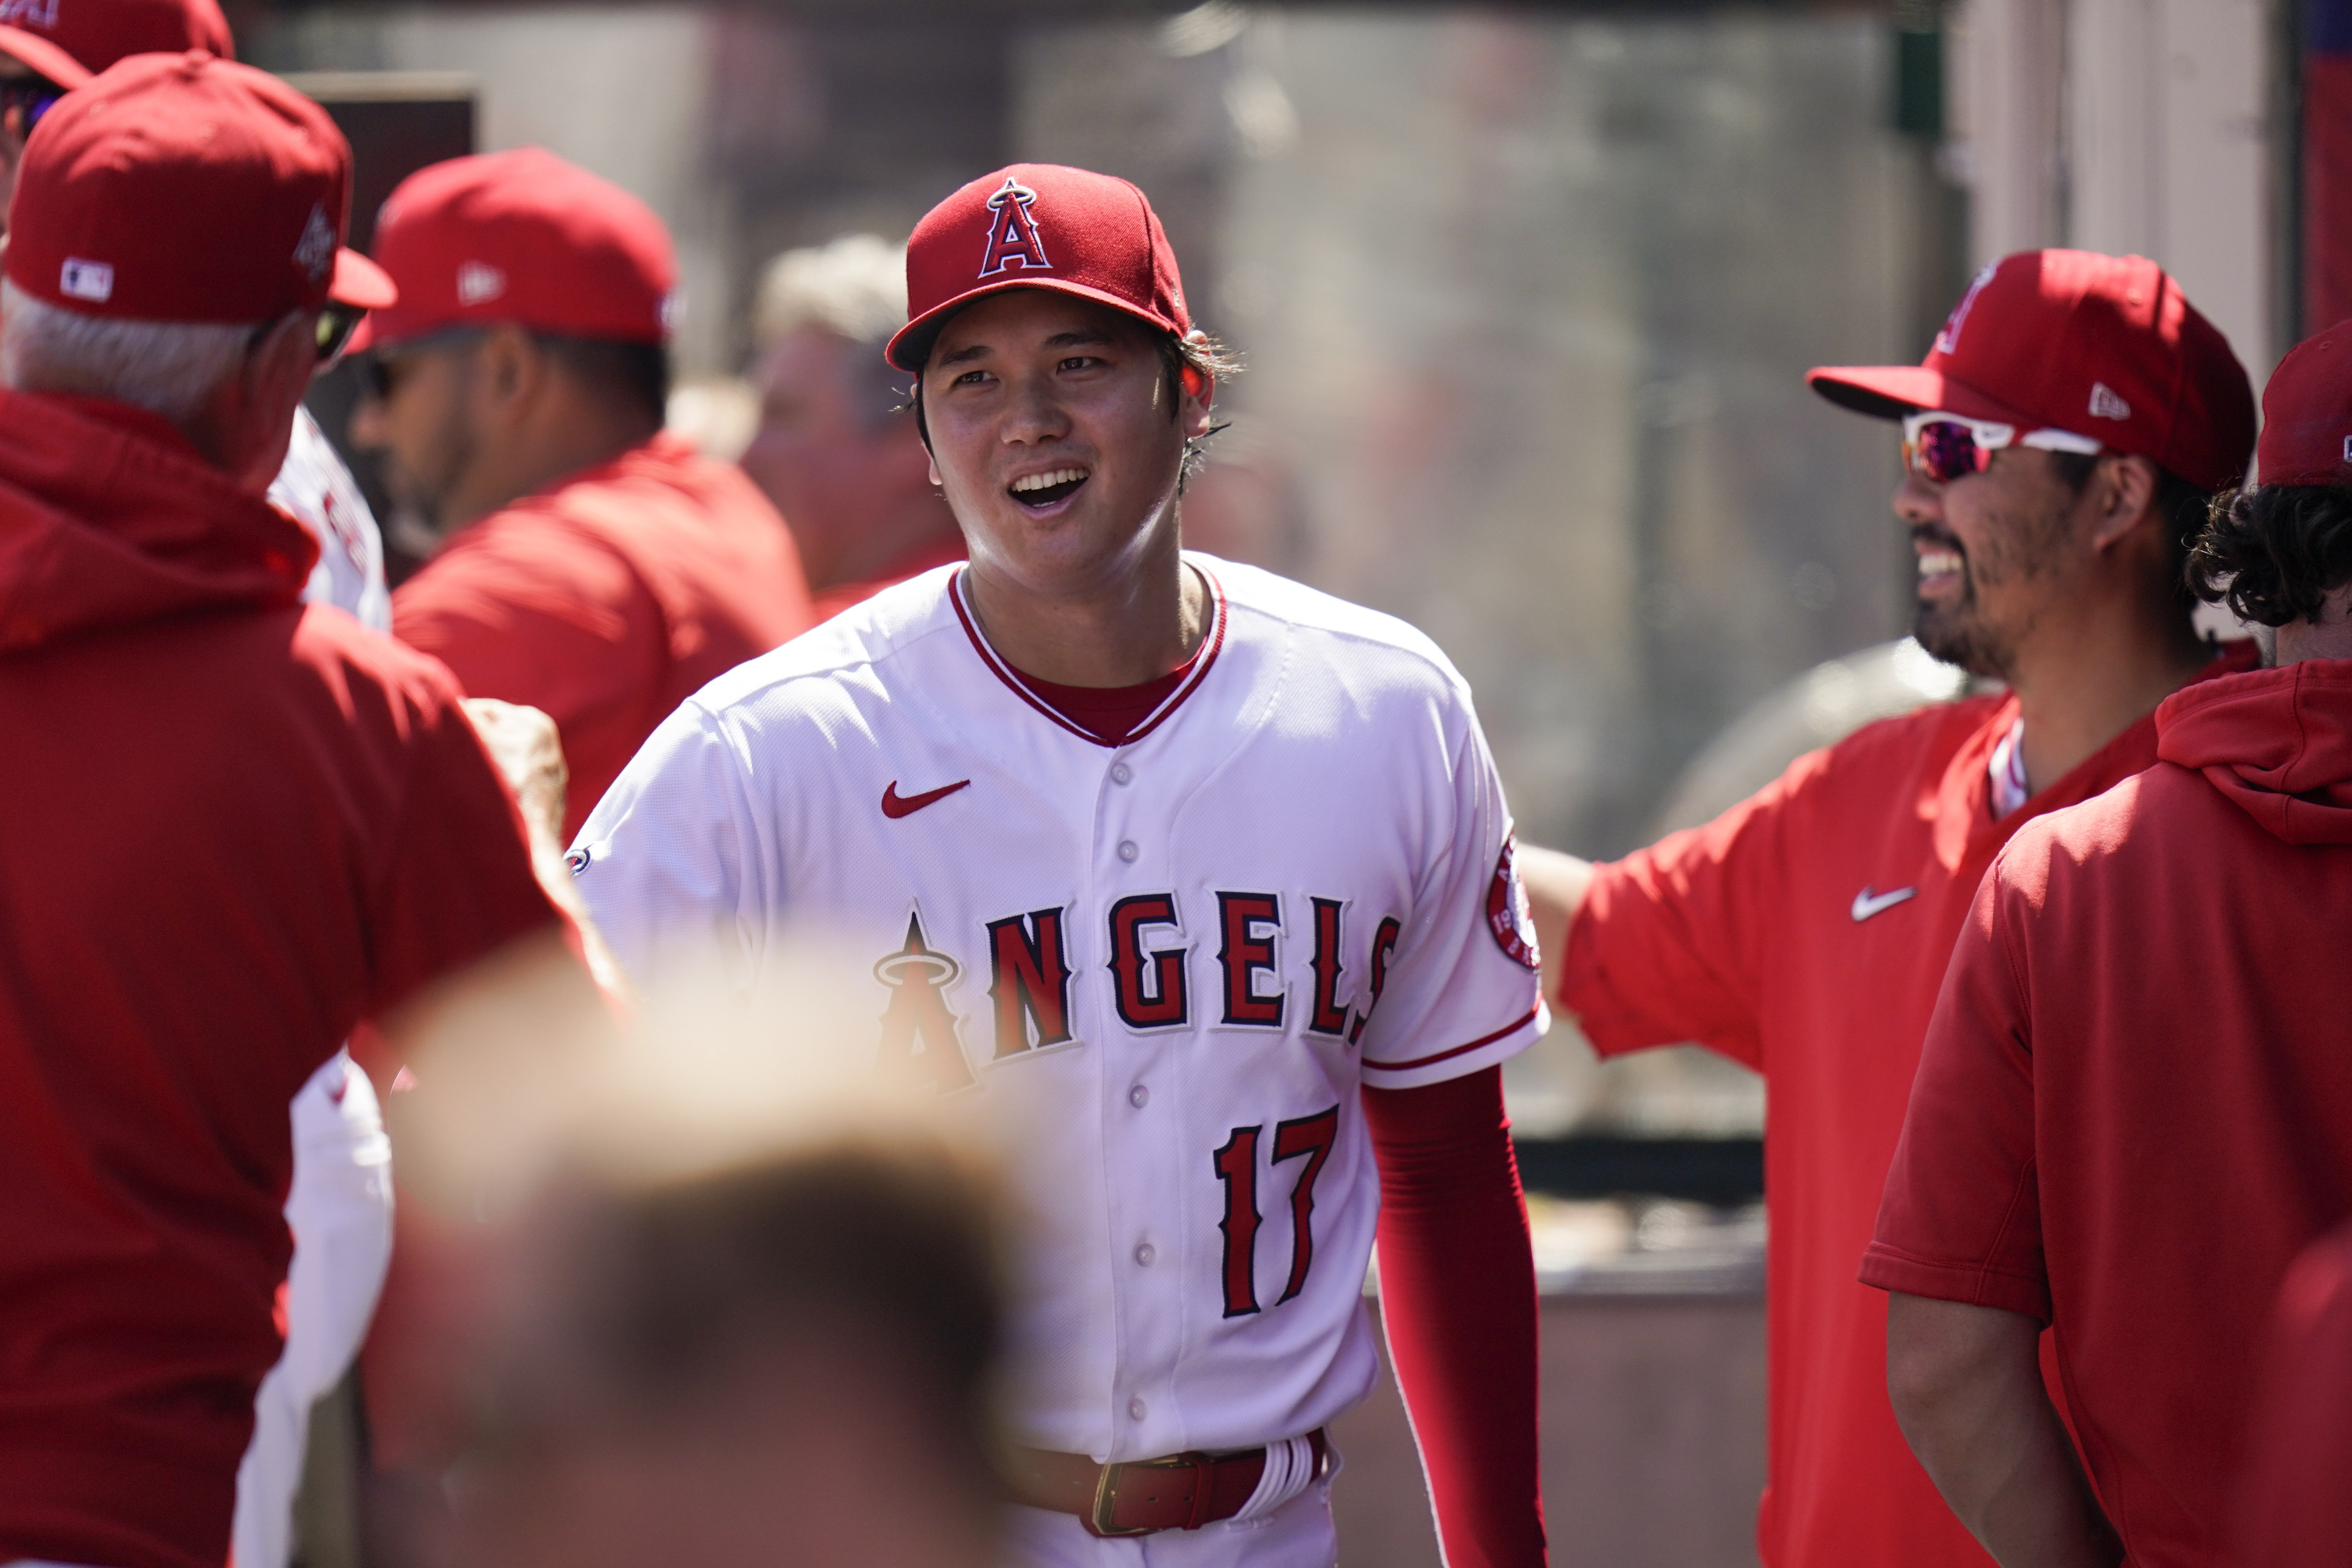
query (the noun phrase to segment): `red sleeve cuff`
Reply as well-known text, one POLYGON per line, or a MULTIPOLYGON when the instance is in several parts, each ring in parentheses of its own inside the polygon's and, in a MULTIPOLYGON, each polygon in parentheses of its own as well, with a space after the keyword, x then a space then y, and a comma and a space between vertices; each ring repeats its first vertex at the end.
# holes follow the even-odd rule
POLYGON ((1927 1260, 1906 1253, 1878 1240, 1865 1248, 1859 1273, 1860 1282, 1874 1288, 1912 1295, 2012 1311, 2048 1324, 2052 1316, 2047 1279, 1993 1269, 1976 1264, 1963 1265, 1927 1260))

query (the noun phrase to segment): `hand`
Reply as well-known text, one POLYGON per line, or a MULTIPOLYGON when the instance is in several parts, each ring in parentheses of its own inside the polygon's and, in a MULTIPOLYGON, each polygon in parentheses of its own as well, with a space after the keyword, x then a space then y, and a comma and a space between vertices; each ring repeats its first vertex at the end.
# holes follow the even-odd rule
POLYGON ((492 762, 518 801, 535 853, 551 853, 560 858, 566 847, 563 838, 568 770, 555 722, 540 709, 485 698, 467 698, 463 706, 492 762))

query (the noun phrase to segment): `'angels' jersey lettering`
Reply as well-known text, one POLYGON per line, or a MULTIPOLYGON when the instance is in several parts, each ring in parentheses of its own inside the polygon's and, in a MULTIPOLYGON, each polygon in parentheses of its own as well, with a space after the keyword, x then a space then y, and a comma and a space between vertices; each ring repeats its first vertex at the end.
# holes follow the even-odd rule
POLYGON ((1038 1221, 1024 1268, 1019 1336, 1037 1355, 1013 1416, 1023 1442, 1118 1459, 1247 1447, 1321 1426, 1369 1390, 1377 1363, 1360 1298, 1379 1195, 1358 1089, 1430 1083, 1494 1065, 1535 1039, 1544 1024, 1502 795, 1464 682, 1432 644, 1402 624, 1254 570, 1188 555, 1215 609, 1191 677, 1125 745, 1105 746, 1031 701, 959 609, 955 566, 912 579, 717 680, 665 722, 593 812, 573 858, 580 890, 619 959, 642 984, 715 970, 755 1006, 788 1007, 773 961, 801 931, 858 943, 874 978, 873 1034, 845 1047, 1020 1130, 1015 1174, 1038 1221))

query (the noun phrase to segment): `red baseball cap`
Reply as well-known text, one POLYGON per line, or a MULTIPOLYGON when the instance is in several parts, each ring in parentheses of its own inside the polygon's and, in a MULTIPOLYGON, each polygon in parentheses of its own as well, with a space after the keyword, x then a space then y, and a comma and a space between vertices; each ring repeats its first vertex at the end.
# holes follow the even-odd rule
POLYGON ((234 58, 233 38, 217 0, 0 0, 0 50, 60 87, 77 88, 128 55, 159 52, 178 53, 194 48, 224 58, 234 58))
POLYGON ((1885 418, 1932 409, 2031 429, 2054 428, 2090 437, 2109 449, 2146 457, 2168 472, 2209 490, 2241 481, 2254 444, 2254 403, 2249 380, 2223 335, 2186 300, 2176 280, 2145 258, 2049 248, 2011 255, 1979 272, 1919 366, 1815 368, 1807 376, 1816 392, 1843 406, 1885 418))
POLYGON ((456 326, 511 323, 553 334, 654 343, 669 341, 677 272, 670 237, 659 217, 644 203, 613 184, 539 147, 451 159, 418 171, 395 188, 379 216, 373 251, 401 289, 398 307, 370 316, 352 341, 352 351, 389 346, 456 326))
POLYGON ((253 323, 335 301, 367 310, 392 303, 397 292, 379 268, 340 244, 348 216, 352 155, 343 136, 321 107, 268 74, 200 52, 129 57, 63 99, 36 126, 25 147, 9 210, 5 276, 31 297, 83 315, 152 321, 253 323))
POLYGON ((1014 289, 1041 288, 1092 300, 1181 335, 1191 331, 1177 261, 1143 191, 1121 179, 1059 164, 1014 164, 968 184, 934 207, 916 226, 908 246, 908 322, 886 345, 886 358, 900 370, 919 373, 948 315, 979 297, 1014 289))
POLYGON ((2274 370, 2263 394, 2263 423, 2259 449, 2258 476, 2261 485, 2305 486, 2329 485, 2352 481, 2352 321, 2343 322, 2305 341, 2289 353, 2274 370))

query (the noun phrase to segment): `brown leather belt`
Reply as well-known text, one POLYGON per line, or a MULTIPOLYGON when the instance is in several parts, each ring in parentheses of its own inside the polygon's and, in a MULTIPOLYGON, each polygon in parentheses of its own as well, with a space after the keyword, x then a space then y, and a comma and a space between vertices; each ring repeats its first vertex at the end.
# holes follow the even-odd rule
MULTIPOLYGON (((1097 1537, 1134 1536, 1177 1529, 1191 1530, 1234 1517, 1249 1501, 1264 1474, 1267 1450, 1260 1447, 1217 1456, 1192 1452, 1146 1460, 1098 1464, 1087 1456, 1028 1448, 1013 1449, 1009 1478, 1014 1500, 1025 1505, 1071 1513, 1097 1537)), ((1309 1435, 1316 1475, 1321 1473, 1327 1458, 1327 1435, 1319 1428, 1309 1435)))

